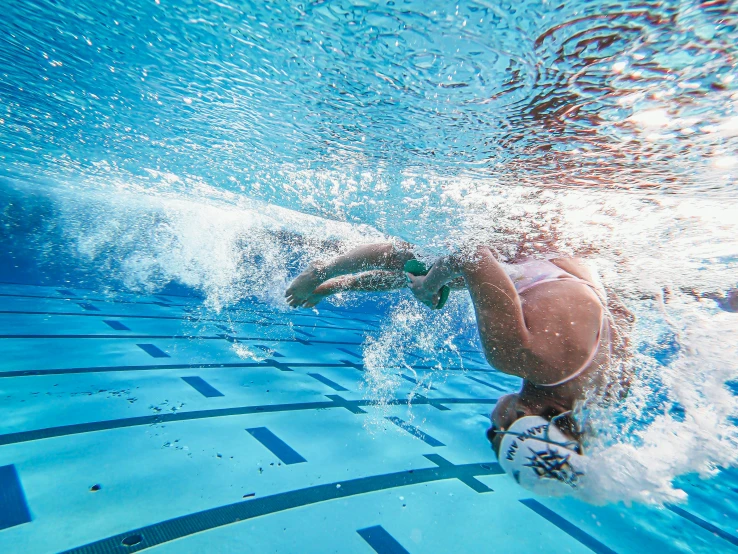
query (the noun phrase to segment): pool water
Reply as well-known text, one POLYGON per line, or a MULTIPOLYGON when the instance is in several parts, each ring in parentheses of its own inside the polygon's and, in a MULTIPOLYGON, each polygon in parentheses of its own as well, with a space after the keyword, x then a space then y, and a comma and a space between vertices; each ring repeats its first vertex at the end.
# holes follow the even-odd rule
POLYGON ((369 553, 532 552, 727 552, 738 549, 735 512, 738 477, 733 470, 723 475, 721 486, 727 498, 717 503, 699 497, 700 485, 690 487, 698 496, 687 505, 652 509, 618 506, 595 507, 573 500, 535 498, 502 473, 484 436, 495 399, 516 387, 516 380, 491 370, 476 350, 463 351, 460 367, 446 367, 429 389, 419 388, 414 377, 435 370, 419 364, 402 374, 403 384, 386 412, 366 399, 363 383, 362 340, 382 323, 378 315, 350 309, 323 309, 320 313, 284 312, 256 302, 232 315, 203 316, 200 299, 167 295, 101 294, 71 286, 1 285, 0 422, 1 545, 4 552, 133 552, 147 548, 157 552, 365 552, 369 553), (260 354, 245 360, 236 354, 235 344, 260 354))
POLYGON ((682 553, 738 552, 738 316, 727 295, 738 288, 738 9, 736 2, 676 0, 385 0, 255 1, 245 0, 25 0, 5 3, 0 21, 0 553, 85 552, 467 553, 510 552, 682 553), (483 243, 507 263, 528 256, 583 255, 636 318, 625 363, 635 375, 627 398, 615 405, 586 404, 588 483, 579 499, 535 497, 501 472, 485 434, 497 398, 520 387, 520 380, 498 373, 483 360, 469 293, 455 291, 442 311, 427 310, 405 290, 383 295, 338 294, 312 310, 289 310, 283 292, 312 259, 324 260, 359 245, 398 239, 410 242, 424 262, 483 243))

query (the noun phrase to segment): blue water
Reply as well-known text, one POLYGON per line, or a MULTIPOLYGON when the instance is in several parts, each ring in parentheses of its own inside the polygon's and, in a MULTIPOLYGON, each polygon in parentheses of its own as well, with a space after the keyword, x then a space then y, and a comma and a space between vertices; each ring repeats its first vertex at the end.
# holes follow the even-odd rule
POLYGON ((90 2, 10 2, 0 24, 0 552, 411 552, 738 552, 738 317, 723 296, 738 285, 738 8, 729 2, 438 2, 434 1, 196 2, 165 0, 90 2), (590 447, 597 462, 595 490, 585 499, 535 497, 502 473, 484 435, 495 400, 521 384, 483 361, 468 295, 455 293, 443 311, 428 312, 405 291, 384 295, 339 295, 312 310, 290 311, 281 295, 307 261, 392 236, 411 241, 426 259, 476 242, 491 244, 503 259, 557 252, 583 255, 596 264, 606 285, 639 317, 631 338, 638 379, 622 406, 590 415, 601 439, 590 447))

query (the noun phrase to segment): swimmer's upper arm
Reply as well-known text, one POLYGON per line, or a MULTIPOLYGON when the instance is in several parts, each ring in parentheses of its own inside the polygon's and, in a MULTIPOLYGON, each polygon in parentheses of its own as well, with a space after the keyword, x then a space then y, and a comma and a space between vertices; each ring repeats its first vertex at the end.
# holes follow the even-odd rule
POLYGON ((463 275, 474 304, 480 337, 488 361, 498 370, 525 378, 530 378, 531 369, 539 365, 535 351, 535 341, 528 327, 522 305, 522 301, 515 288, 514 284, 502 266, 487 247, 479 247, 472 258, 463 260, 463 275))

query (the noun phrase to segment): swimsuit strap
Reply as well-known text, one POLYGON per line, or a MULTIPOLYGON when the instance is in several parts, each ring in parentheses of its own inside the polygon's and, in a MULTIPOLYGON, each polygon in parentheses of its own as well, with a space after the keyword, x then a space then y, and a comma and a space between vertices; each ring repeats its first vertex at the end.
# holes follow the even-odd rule
POLYGON ((576 281, 589 286, 596 291, 595 286, 591 283, 585 280, 581 279, 569 274, 569 276, 549 278, 541 279, 527 284, 515 289, 520 294, 539 285, 547 283, 555 282, 576 281))

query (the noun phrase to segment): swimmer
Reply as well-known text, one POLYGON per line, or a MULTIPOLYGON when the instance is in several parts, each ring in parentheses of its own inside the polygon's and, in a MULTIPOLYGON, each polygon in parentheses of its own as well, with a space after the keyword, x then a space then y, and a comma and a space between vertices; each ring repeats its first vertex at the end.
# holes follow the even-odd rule
POLYGON ((406 262, 415 258, 411 245, 402 242, 362 246, 326 262, 312 262, 284 293, 291 307, 311 307, 338 291, 387 291, 408 287, 419 301, 431 308, 437 306, 443 285, 468 289, 474 306, 481 343, 487 360, 495 369, 524 379, 521 391, 501 397, 491 415, 491 426, 486 434, 504 470, 524 487, 544 495, 569 494, 581 484, 587 462, 582 446, 584 436, 572 416, 573 411, 592 391, 606 397, 617 384, 627 389, 627 377, 610 375, 611 361, 628 346, 618 329, 632 322, 632 317, 622 305, 608 300, 604 289, 582 260, 562 257, 545 260, 529 259, 513 264, 500 263, 489 247, 479 246, 468 256, 452 255, 438 259, 424 277, 402 272, 406 262))

